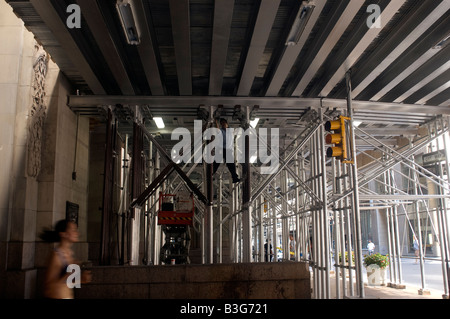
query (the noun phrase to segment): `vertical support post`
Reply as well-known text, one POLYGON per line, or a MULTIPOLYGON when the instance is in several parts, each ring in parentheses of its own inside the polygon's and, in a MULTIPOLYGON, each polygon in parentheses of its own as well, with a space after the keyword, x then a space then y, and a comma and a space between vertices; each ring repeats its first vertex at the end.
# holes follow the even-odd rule
MULTIPOLYGON (((144 148, 144 133, 141 127, 137 122, 140 119, 136 118, 133 124, 133 155, 131 159, 132 163, 131 165, 132 171, 131 198, 136 199, 143 191, 143 177, 142 173, 144 169, 144 163, 142 155, 142 152, 144 148)), ((130 222, 130 265, 139 265, 139 257, 140 235, 142 208, 136 207, 132 208, 130 222)))
POLYGON ((218 248, 217 252, 218 254, 217 259, 217 263, 222 263, 223 261, 223 225, 222 221, 223 217, 223 207, 222 209, 223 203, 223 172, 219 177, 219 182, 218 203, 218 222, 219 227, 217 233, 218 234, 217 239, 217 246, 218 248))
MULTIPOLYGON (((278 224, 277 217, 277 213, 275 205, 272 204, 271 206, 272 218, 273 222, 272 227, 272 242, 268 245, 269 255, 269 262, 270 260, 273 262, 277 262, 277 222, 278 224), (270 244, 272 245, 272 250, 270 250, 270 244)), ((272 184, 272 187, 273 191, 276 190, 276 184, 275 179, 272 184)))
POLYGON ((395 253, 395 257, 396 279, 396 287, 400 287, 399 286, 402 282, 401 261, 400 257, 401 257, 400 243, 399 234, 398 224, 397 207, 396 205, 393 205, 391 209, 392 219, 393 236, 395 253))
MULTIPOLYGON (((393 245, 392 233, 391 216, 391 210, 390 208, 386 208, 386 221, 387 229, 388 249, 388 253, 390 266, 389 268, 391 285, 395 285, 395 270, 394 272, 395 266, 394 251, 392 247, 393 245)), ((387 187, 386 172, 383 173, 383 178, 384 192, 387 193, 387 187)))
MULTIPOLYGON (((251 196, 251 174, 250 151, 250 137, 248 133, 245 137, 245 162, 243 166, 243 171, 244 179, 243 183, 242 202, 242 206, 243 210, 242 215, 242 226, 243 236, 242 240, 243 250, 243 262, 246 263, 251 262, 252 258, 251 257, 251 228, 251 204, 250 200, 251 196)), ((250 114, 249 108, 247 105, 246 109, 246 113, 244 129, 245 130, 249 128, 250 114)))
MULTIPOLYGON (((445 197, 441 197, 443 198, 438 199, 438 206, 436 210, 437 216, 439 234, 441 257, 441 262, 443 278, 443 281, 448 283, 448 263, 449 259, 448 254, 448 233, 447 235, 448 224, 446 218, 447 210, 445 197)), ((438 188, 438 194, 446 195, 446 191, 441 184, 438 188)), ((439 172, 439 176, 443 181, 444 177, 444 174, 441 166, 440 167, 439 172)), ((438 138, 436 141, 437 150, 438 152, 441 148, 440 142, 438 138)), ((438 124, 436 121, 435 126, 435 134, 437 135, 439 131, 438 124)), ((448 291, 446 286, 445 285, 444 292, 445 290, 443 297, 448 296, 448 291)), ((446 158, 447 170, 448 170, 447 152, 445 151, 446 158)), ((445 136, 442 137, 445 146, 446 146, 445 136)), ((444 130, 444 126, 441 120, 442 125, 441 129, 444 130)), ((444 146, 444 151, 446 149, 444 146)))
MULTIPOLYGON (((312 253, 313 267, 314 289, 314 293, 315 299, 319 299, 321 291, 320 286, 321 279, 319 275, 320 273, 318 268, 320 264, 319 260, 320 260, 319 251, 320 243, 318 233, 317 208, 313 208, 311 212, 312 222, 312 253)), ((317 192, 316 169, 316 158, 317 154, 315 151, 315 135, 311 136, 310 145, 311 154, 310 165, 310 174, 312 181, 312 190, 315 195, 317 192)))
MULTIPOLYGON (((327 184, 326 163, 326 154, 325 141, 324 128, 321 124, 319 135, 320 165, 321 186, 320 188, 322 200, 322 214, 323 221, 322 225, 323 229, 324 255, 324 271, 326 282, 325 289, 325 296, 328 300, 330 297, 330 231, 330 224, 328 212, 327 190, 328 190, 327 184)), ((323 110, 319 109, 320 122, 323 123, 323 110)))
MULTIPOLYGON (((340 210, 341 206, 341 201, 339 201, 336 206, 334 210, 334 257, 335 265, 336 295, 336 299, 341 299, 341 287, 340 282, 342 277, 342 283, 344 292, 345 294, 345 286, 346 280, 345 273, 345 269, 342 262, 345 258, 344 255, 340 251, 342 244, 340 240, 341 229, 340 227, 342 220, 341 215, 342 211, 340 210), (338 256, 341 255, 341 258, 338 256)), ((336 176, 340 176, 339 175, 340 170, 338 170, 339 166, 337 168, 335 158, 332 158, 332 174, 333 192, 338 194, 341 192, 340 181, 336 176)))
POLYGON ((228 205, 228 214, 233 217, 231 217, 228 221, 228 233, 230 252, 230 262, 234 262, 235 258, 234 257, 235 248, 234 243, 234 233, 233 235, 234 229, 234 216, 233 218, 234 210, 234 194, 232 184, 230 183, 229 187, 228 185, 229 190, 228 205))
MULTIPOLYGON (((354 282, 355 264, 353 256, 355 255, 353 250, 354 244, 353 245, 352 224, 355 221, 351 219, 350 211, 351 203, 351 199, 348 195, 343 203, 345 207, 343 212, 346 216, 343 216, 345 223, 344 243, 348 258, 349 280, 349 296, 354 296, 355 292, 354 282)), ((346 164, 341 164, 342 168, 343 185, 343 189, 347 189, 351 187, 349 175, 349 170, 346 164)))
MULTIPOLYGON (((146 214, 147 216, 147 223, 145 226, 147 230, 146 242, 146 246, 147 250, 145 252, 145 258, 147 262, 146 265, 151 264, 152 258, 152 254, 151 256, 153 237, 152 238, 153 230, 153 222, 154 220, 152 216, 152 209, 154 202, 154 194, 149 198, 148 205, 148 210, 146 214)), ((152 182, 154 177, 153 172, 154 168, 153 161, 153 146, 151 142, 149 143, 148 174, 148 185, 152 182)))
POLYGON ((363 267, 362 254, 361 226, 360 221, 359 196, 358 171, 357 170, 355 134, 353 128, 353 120, 352 97, 352 92, 350 72, 346 72, 346 77, 347 99, 347 114, 350 119, 350 136, 352 148, 351 152, 352 152, 353 163, 351 164, 353 183, 353 205, 356 236, 355 251, 356 272, 359 294, 360 299, 365 297, 364 284, 362 274, 363 274, 362 267, 363 267))
POLYGON ((204 218, 205 232, 205 263, 212 264, 213 262, 213 205, 212 207, 213 199, 213 175, 212 177, 213 169, 212 164, 206 164, 206 172, 205 176, 206 182, 206 191, 208 203, 205 206, 205 214, 204 218))
MULTIPOLYGON (((286 218, 282 218, 281 223, 282 221, 282 241, 283 257, 286 261, 290 259, 289 240, 289 230, 288 219, 286 218)), ((280 175, 280 185, 282 196, 286 196, 287 192, 287 172, 284 168, 280 175)), ((287 213, 288 209, 287 204, 287 198, 285 198, 282 203, 282 209, 283 213, 287 213)))
MULTIPOLYGON (((444 286, 444 293, 443 297, 449 300, 450 280, 450 245, 450 235, 449 230, 450 224, 448 218, 448 198, 443 198, 441 203, 442 211, 442 220, 444 237, 445 253, 445 258, 443 258, 443 264, 444 286)), ((445 166, 447 173, 447 180, 450 180, 450 173, 448 173, 450 168, 449 164, 448 147, 448 142, 449 134, 448 132, 443 135, 443 139, 445 154, 445 166)), ((441 119, 441 130, 445 131, 445 123, 443 119, 441 119)), ((442 188, 442 194, 448 195, 449 191, 442 188)), ((450 124, 447 120, 447 125, 450 125, 450 124)), ((442 174, 440 178, 443 178, 442 174)))
MULTIPOLYGON (((206 164, 206 175, 205 173, 206 185, 207 203, 205 206, 205 214, 204 218, 205 228, 205 262, 209 264, 213 264, 213 201, 213 163, 209 164, 206 164)), ((214 120, 214 109, 211 105, 209 115, 209 121, 211 125, 214 120)))
MULTIPOLYGON (((159 265, 160 261, 161 237, 161 227, 157 224, 158 218, 157 214, 154 214, 153 225, 153 257, 154 265, 159 265)), ((160 155, 158 151, 156 151, 155 156, 155 161, 154 176, 159 176, 160 172, 160 155)), ((160 186, 155 192, 155 201, 157 201, 157 199, 161 190, 160 186)), ((157 205, 155 209, 157 212, 159 209, 159 204, 155 204, 157 205)))
MULTIPOLYGON (((316 269, 318 281, 318 298, 323 299, 325 290, 325 281, 323 267, 323 250, 324 245, 323 226, 322 214, 321 213, 322 207, 316 207, 314 211, 315 221, 316 235, 315 246, 317 247, 316 262, 316 269)), ((319 174, 319 165, 320 167, 319 158, 318 134, 316 131, 312 138, 313 142, 313 148, 314 158, 313 165, 314 173, 313 178, 315 186, 314 189, 315 194, 319 194, 319 199, 321 196, 321 190, 319 174)))
POLYGON ((113 116, 110 108, 108 108, 108 115, 106 127, 106 144, 105 148, 104 171, 103 199, 102 210, 102 221, 100 253, 100 265, 110 265, 111 261, 111 253, 110 248, 111 232, 112 202, 114 179, 114 165, 115 163, 113 155, 115 147, 115 134, 116 136, 115 125, 113 122, 113 116))
POLYGON ((264 253, 265 255, 264 249, 264 245, 265 241, 264 236, 264 223, 265 205, 264 199, 262 195, 261 194, 258 198, 259 215, 260 219, 259 230, 259 260, 260 262, 264 262, 265 258, 264 253))
MULTIPOLYGON (((388 210, 390 226, 390 230, 391 244, 392 260, 391 267, 393 270, 393 275, 394 287, 398 284, 398 257, 398 252, 397 248, 398 248, 397 242, 395 222, 394 215, 394 206, 391 206, 388 210)), ((385 182, 388 187, 386 193, 391 195, 392 191, 392 187, 391 183, 392 183, 390 176, 390 169, 385 174, 385 182)))
MULTIPOLYGON (((295 183, 295 232, 294 237, 296 246, 295 249, 295 261, 300 261, 300 251, 301 253, 300 246, 300 235, 301 231, 300 227, 300 217, 299 213, 300 209, 300 195, 299 188, 300 186, 297 180, 295 183)), ((294 166, 296 176, 301 176, 300 174, 300 170, 299 166, 300 166, 299 160, 298 153, 296 153, 294 158, 295 168, 294 166)), ((294 145, 295 149, 297 146, 297 140, 294 145)))
MULTIPOLYGON (((417 239, 419 243, 419 261, 420 265, 421 281, 421 287, 420 291, 425 291, 426 289, 425 283, 426 283, 425 279, 424 268, 423 247, 422 242, 422 233, 420 220, 419 205, 418 201, 416 200, 414 204, 417 222, 418 227, 417 232, 417 239)), ((417 185, 415 188, 415 194, 417 194, 417 185)))
MULTIPOLYGON (((401 285, 402 283, 402 275, 401 258, 400 260, 401 255, 400 238, 398 224, 399 224, 397 211, 398 209, 397 205, 394 205, 393 208, 394 228, 395 239, 397 255, 398 278, 398 280, 397 284, 401 285)), ((392 170, 390 175, 392 180, 391 184, 394 185, 394 184, 395 183, 393 174, 392 170)))
MULTIPOLYGON (((300 225, 301 231, 299 234, 300 241, 299 246, 300 246, 299 251, 299 259, 305 261, 309 261, 310 255, 308 251, 308 248, 310 253, 310 243, 309 222, 309 218, 306 213, 302 213, 300 217, 300 225)), ((299 165, 299 176, 301 176, 302 180, 306 180, 306 176, 305 163, 304 153, 302 152, 299 165)), ((301 197, 298 197, 299 204, 298 209, 305 206, 305 197, 302 193, 301 197)))
MULTIPOLYGON (((128 208, 128 178, 129 174, 128 165, 129 167, 128 158, 128 133, 125 136, 125 144, 123 164, 123 169, 125 173, 125 178, 122 185, 122 202, 123 200, 122 207, 128 208)), ((127 221, 126 216, 126 212, 124 209, 120 212, 121 220, 121 245, 119 261, 119 265, 124 265, 125 243, 125 231, 126 227, 125 226, 127 221)))

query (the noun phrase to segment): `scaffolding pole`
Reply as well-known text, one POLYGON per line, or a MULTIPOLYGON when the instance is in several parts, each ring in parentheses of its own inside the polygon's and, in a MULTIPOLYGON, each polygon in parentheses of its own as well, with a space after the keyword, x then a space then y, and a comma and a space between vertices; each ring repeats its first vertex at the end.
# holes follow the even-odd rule
POLYGON ((356 267, 357 287, 360 299, 365 297, 364 284, 362 274, 363 261, 362 258, 362 248, 360 216, 359 204, 359 189, 358 174, 356 156, 356 146, 353 121, 352 96, 352 90, 350 72, 346 72, 347 103, 347 115, 350 119, 350 136, 352 148, 351 152, 352 152, 353 163, 350 164, 351 168, 353 195, 353 208, 355 231, 355 257, 356 267))

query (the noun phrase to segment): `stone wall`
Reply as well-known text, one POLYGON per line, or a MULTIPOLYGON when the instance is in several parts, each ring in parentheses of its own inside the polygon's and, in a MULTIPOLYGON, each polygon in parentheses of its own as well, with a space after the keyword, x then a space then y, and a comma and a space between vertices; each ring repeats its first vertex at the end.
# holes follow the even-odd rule
POLYGON ((38 289, 38 269, 45 266, 48 253, 52 248, 52 244, 42 243, 38 237, 44 228, 52 228, 56 221, 66 217, 66 203, 71 202, 79 205, 80 244, 75 247, 77 255, 82 260, 87 259, 86 229, 89 155, 89 119, 79 118, 67 107, 67 95, 72 94, 71 85, 51 58, 35 40, 33 34, 26 29, 22 20, 18 19, 11 8, 4 0, 0 0, 0 42, 7 45, 0 46, 0 126, 0 158, 3 162, 0 166, 0 298, 6 296, 10 298, 34 298, 38 289), (77 178, 72 177, 75 170, 77 178))
POLYGON ((244 263, 201 265, 134 266, 123 266, 95 267, 91 268, 92 276, 92 282, 88 284, 82 284, 80 288, 75 290, 75 299, 311 299, 311 293, 310 274, 307 263, 291 262, 283 263, 244 263))

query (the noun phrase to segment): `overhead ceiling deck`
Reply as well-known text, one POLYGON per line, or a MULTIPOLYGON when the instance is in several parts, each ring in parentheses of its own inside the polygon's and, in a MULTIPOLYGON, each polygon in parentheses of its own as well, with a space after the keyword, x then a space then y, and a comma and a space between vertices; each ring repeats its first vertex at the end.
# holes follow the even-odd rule
MULTIPOLYGON (((360 127, 383 139, 412 134, 416 128, 437 116, 450 114, 450 13, 450 0, 313 0, 314 8, 296 45, 286 45, 286 40, 303 2, 298 0, 162 0, 134 1, 134 16, 140 29, 140 45, 128 45, 115 4, 117 0, 27 0, 6 0, 55 61, 74 87, 74 94, 68 98, 68 106, 78 114, 103 119, 104 106, 119 106, 118 116, 129 115, 137 104, 144 114, 163 117, 167 128, 159 131, 152 121, 147 121, 147 129, 169 142, 171 131, 177 127, 191 127, 201 106, 221 106, 232 127, 239 125, 232 117, 235 105, 258 107, 252 115, 261 119, 258 127, 277 127, 286 138, 294 137, 308 122, 308 111, 323 108, 329 111, 346 109, 346 92, 345 73, 351 71, 353 119, 363 121, 360 127), (68 16, 67 7, 74 2, 81 7, 81 28, 67 28, 66 21, 68 16), (367 24, 374 12, 367 9, 375 3, 381 10, 381 27, 369 28, 367 24)), ((120 128, 132 132, 126 117, 120 121, 120 128)))

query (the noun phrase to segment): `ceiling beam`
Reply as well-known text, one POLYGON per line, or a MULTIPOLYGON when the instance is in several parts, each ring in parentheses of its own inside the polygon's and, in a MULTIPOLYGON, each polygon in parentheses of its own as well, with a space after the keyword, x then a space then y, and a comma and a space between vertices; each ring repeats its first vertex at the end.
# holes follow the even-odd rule
POLYGON ((450 106, 450 99, 447 100, 439 105, 439 106, 448 107, 450 106))
POLYGON ((165 95, 164 88, 162 83, 156 55, 153 45, 153 42, 150 31, 150 27, 153 24, 147 19, 151 18, 146 16, 143 1, 135 1, 134 3, 137 9, 135 13, 136 15, 136 23, 140 26, 141 38, 141 43, 137 47, 149 87, 152 95, 157 96, 165 95))
POLYGON ((450 70, 448 70, 443 73, 435 78, 412 94, 412 95, 405 99, 402 103, 411 104, 409 103, 416 104, 420 104, 433 103, 433 105, 439 105, 448 98, 449 94, 445 95, 445 93, 447 83, 450 79, 450 70), (444 95, 440 97, 442 101, 431 102, 435 96, 442 93, 444 91, 444 95))
MULTIPOLYGON (((439 52, 439 49, 431 48, 416 60, 412 63, 392 80, 388 84, 384 85, 380 91, 370 98, 370 100, 377 101, 381 99, 385 95, 395 87, 402 81, 412 74, 415 71, 428 61, 439 52)), ((407 62, 410 63, 410 60, 407 62)))
POLYGON ((222 87, 225 67, 227 56, 228 48, 234 5, 234 1, 224 0, 217 0, 214 4, 214 20, 212 42, 209 85, 209 95, 222 95, 222 87))
POLYGON ((190 31, 190 15, 189 0, 169 0, 172 27, 177 73, 178 77, 179 93, 181 95, 192 95, 192 77, 190 31))
POLYGON ((85 19, 102 53, 104 58, 121 90, 122 94, 129 95, 135 94, 132 84, 116 47, 111 37, 99 7, 96 1, 88 0, 77 0, 85 19))
POLYGON ((450 81, 447 81, 447 82, 440 86, 430 93, 419 100, 414 103, 420 104, 424 104, 426 103, 434 97, 450 88, 450 81))
MULTIPOLYGON (((440 51, 445 51, 446 44, 438 45, 436 44, 443 42, 443 38, 442 34, 448 34, 450 30, 449 28, 450 22, 450 15, 446 19, 441 19, 428 30, 426 35, 417 40, 400 58, 389 66, 389 68, 360 95, 359 99, 366 100, 382 100, 383 97, 398 84, 416 71, 422 68, 421 73, 417 73, 413 76, 419 79, 426 77, 427 72, 424 72, 422 67, 425 65, 429 66, 435 59, 439 61, 440 51)), ((447 61, 448 59, 448 50, 447 52, 447 61)))
POLYGON ((43 21, 58 41, 68 57, 77 68, 91 90, 95 94, 105 94, 105 91, 99 80, 70 34, 67 27, 63 22, 49 0, 30 0, 30 2, 43 21))
POLYGON ((282 86, 297 58, 303 48, 305 43, 308 38, 311 31, 319 18, 322 11, 327 1, 328 0, 316 0, 315 3, 315 7, 311 16, 297 44, 292 46, 286 46, 282 57, 272 78, 268 88, 265 95, 268 96, 277 96, 282 86))
POLYGON ((372 72, 360 83, 353 88, 353 96, 356 97, 374 81, 378 78, 379 75, 383 72, 396 60, 401 57, 408 48, 417 40, 426 33, 429 28, 445 14, 450 8, 450 1, 442 1, 428 16, 424 18, 414 30, 406 36, 403 39, 395 48, 391 49, 389 54, 383 61, 373 68, 372 72))
POLYGON ((367 28, 367 32, 347 57, 321 91, 319 96, 328 96, 335 86, 344 78, 346 73, 359 59, 368 47, 376 38, 394 16, 396 13, 407 0, 403 0, 401 1, 391 1, 383 11, 380 16, 381 22, 381 28, 367 28))
MULTIPOLYGON (((68 106, 73 107, 87 107, 105 105, 123 104, 142 105, 172 107, 198 107, 198 105, 222 105, 226 106, 245 105, 258 105, 260 109, 267 107, 272 108, 277 107, 294 108, 326 108, 347 109, 347 99, 342 99, 279 97, 261 97, 205 96, 163 96, 159 97, 155 96, 122 96, 100 95, 71 95, 68 99, 68 106)), ((365 111, 369 110, 375 112, 405 112, 409 114, 421 114, 433 116, 443 114, 450 114, 450 108, 438 106, 426 105, 405 104, 373 101, 364 101, 352 100, 352 106, 355 111, 361 110, 365 111)))
POLYGON ((303 76, 295 89, 292 94, 292 96, 301 96, 308 85, 314 77, 343 34, 350 24, 364 3, 364 1, 356 0, 351 0, 348 4, 344 11, 325 41, 320 50, 316 54, 314 59, 303 76))
MULTIPOLYGON (((435 70, 432 72, 427 76, 411 86, 408 86, 409 89, 405 92, 404 92, 395 99, 394 102, 398 103, 402 102, 421 88, 423 87, 438 77, 443 73, 449 70, 450 68, 450 61, 448 61, 440 66, 435 70)), ((450 46, 448 46, 446 51, 450 54, 450 46)))
POLYGON ((270 32, 277 13, 280 2, 280 0, 262 0, 260 5, 251 40, 242 73, 237 92, 237 96, 248 96, 258 69, 259 63, 263 55, 270 32))

